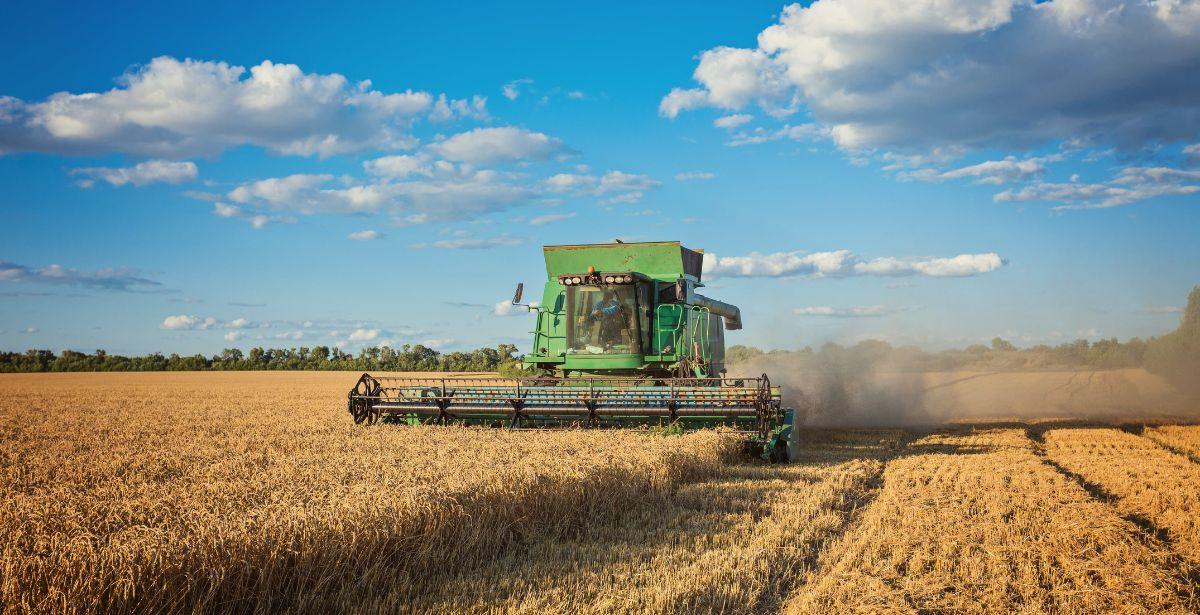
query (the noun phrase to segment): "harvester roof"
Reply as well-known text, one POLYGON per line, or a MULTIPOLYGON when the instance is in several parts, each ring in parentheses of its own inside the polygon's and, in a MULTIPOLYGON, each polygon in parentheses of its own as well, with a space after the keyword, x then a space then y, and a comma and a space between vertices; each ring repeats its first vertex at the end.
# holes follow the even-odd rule
POLYGON ((666 242, 614 243, 574 245, 544 246, 544 253, 548 278, 552 280, 564 274, 585 272, 592 266, 598 271, 638 272, 649 277, 664 280, 675 280, 682 276, 689 277, 699 282, 702 274, 703 250, 694 250, 684 247, 677 241, 666 242))

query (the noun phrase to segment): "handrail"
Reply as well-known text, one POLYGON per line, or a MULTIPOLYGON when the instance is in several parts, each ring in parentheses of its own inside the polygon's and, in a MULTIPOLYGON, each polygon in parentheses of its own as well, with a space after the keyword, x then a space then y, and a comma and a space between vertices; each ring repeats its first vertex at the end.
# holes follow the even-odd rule
POLYGON ((681 306, 677 304, 660 304, 656 307, 655 314, 655 324, 657 347, 657 352, 662 353, 663 349, 670 345, 676 355, 679 353, 679 346, 680 330, 684 325, 683 311, 681 306), (668 311, 674 312, 676 316, 674 329, 662 329, 659 325, 662 321, 662 317, 661 313, 664 308, 668 308, 668 311), (664 344, 663 336, 668 336, 669 344, 664 344))

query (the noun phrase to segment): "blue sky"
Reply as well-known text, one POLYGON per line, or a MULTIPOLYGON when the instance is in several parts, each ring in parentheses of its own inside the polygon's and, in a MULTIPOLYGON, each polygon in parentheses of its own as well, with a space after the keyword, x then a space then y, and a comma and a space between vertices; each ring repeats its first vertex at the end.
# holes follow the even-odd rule
POLYGON ((937 349, 1005 336, 1019 345, 1160 334, 1176 326, 1179 308, 1200 270, 1200 7, 1194 2, 1148 5, 1111 1, 874 3, 863 0, 824 0, 805 6, 759 2, 692 4, 353 6, 336 11, 302 3, 146 5, 115 12, 95 4, 9 3, 0 15, 0 347, 215 354, 225 347, 427 343, 446 350, 512 341, 525 348, 531 320, 497 306, 517 282, 542 283, 542 244, 675 239, 708 252, 708 294, 742 306, 747 328, 729 341, 782 348, 875 337, 937 349))

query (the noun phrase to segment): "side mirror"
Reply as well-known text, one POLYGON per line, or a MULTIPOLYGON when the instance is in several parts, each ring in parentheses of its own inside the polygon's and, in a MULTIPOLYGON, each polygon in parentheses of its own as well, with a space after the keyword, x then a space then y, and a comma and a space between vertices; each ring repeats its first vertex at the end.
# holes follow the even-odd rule
POLYGON ((523 293, 523 283, 518 283, 514 295, 512 302, 513 305, 519 305, 522 299, 523 293))

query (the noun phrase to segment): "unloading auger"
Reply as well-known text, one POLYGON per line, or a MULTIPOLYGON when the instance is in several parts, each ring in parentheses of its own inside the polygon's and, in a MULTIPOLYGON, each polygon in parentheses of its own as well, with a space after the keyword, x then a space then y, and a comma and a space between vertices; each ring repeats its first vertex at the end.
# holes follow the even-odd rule
MULTIPOLYGON (((746 434, 749 449, 775 461, 786 460, 794 411, 782 408, 780 387, 772 385, 768 377, 727 378, 724 363, 724 331, 742 328, 739 308, 700 295, 703 253, 682 247, 679 242, 551 246, 544 247, 547 277, 541 304, 526 306, 537 313, 532 351, 524 357, 525 367, 537 369, 537 376, 516 379, 465 377, 380 377, 363 374, 348 395, 348 408, 356 423, 457 424, 515 428, 676 426, 684 430, 727 425, 746 434)), ((518 286, 512 303, 522 306, 523 284, 518 286)))

